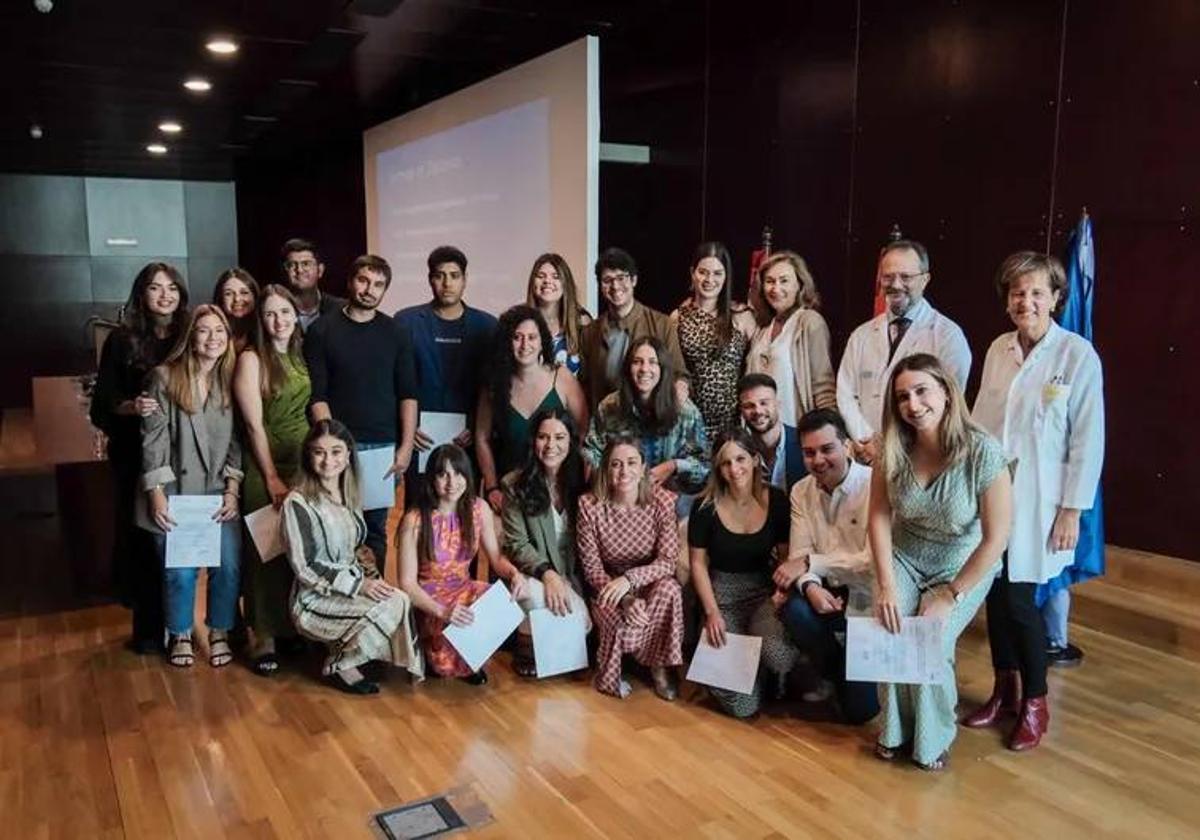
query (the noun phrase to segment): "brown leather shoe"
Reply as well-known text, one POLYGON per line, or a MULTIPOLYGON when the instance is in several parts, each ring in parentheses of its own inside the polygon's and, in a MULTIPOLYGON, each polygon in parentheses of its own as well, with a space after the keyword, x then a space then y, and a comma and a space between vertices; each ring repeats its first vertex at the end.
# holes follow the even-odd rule
POLYGON ((971 728, 980 728, 990 726, 1006 715, 1018 715, 1021 709, 1021 684, 1019 670, 996 670, 994 686, 992 694, 984 704, 962 719, 962 725, 971 728))
POLYGON ((654 690, 657 696, 666 701, 674 701, 678 695, 678 691, 674 683, 668 670, 665 666, 651 667, 651 673, 654 690))
POLYGON ((1022 751, 1032 749, 1038 746, 1042 737, 1048 729, 1049 717, 1047 698, 1043 697, 1029 698, 1024 701, 1017 724, 1010 736, 1008 742, 1009 749, 1016 751, 1022 751))

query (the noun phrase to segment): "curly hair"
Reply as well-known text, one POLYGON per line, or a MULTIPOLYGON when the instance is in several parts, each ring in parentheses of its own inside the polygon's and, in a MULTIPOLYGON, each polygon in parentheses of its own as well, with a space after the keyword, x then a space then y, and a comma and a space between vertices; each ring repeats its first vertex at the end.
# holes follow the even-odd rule
POLYGON ((512 382, 516 367, 512 349, 512 340, 517 328, 526 321, 531 321, 536 325, 540 337, 542 362, 546 364, 553 364, 553 340, 543 316, 536 308, 523 304, 518 304, 508 309, 500 316, 494 336, 493 351, 490 358, 490 378, 489 389, 493 411, 493 429, 497 428, 505 416, 511 398, 512 382))

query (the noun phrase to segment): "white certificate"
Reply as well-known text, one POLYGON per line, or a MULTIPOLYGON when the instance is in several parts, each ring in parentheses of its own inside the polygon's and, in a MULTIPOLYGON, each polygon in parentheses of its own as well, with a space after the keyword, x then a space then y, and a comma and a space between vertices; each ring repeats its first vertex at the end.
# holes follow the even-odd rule
POLYGON ((243 518, 262 562, 268 562, 285 553, 285 548, 282 536, 281 515, 273 505, 269 504, 248 514, 243 518))
POLYGON ((470 625, 463 627, 448 624, 444 631, 445 637, 473 671, 478 671, 521 622, 524 618, 524 613, 520 606, 512 600, 509 591, 502 581, 497 581, 482 596, 469 606, 475 617, 470 625))
POLYGON ((940 618, 908 616, 901 618, 901 631, 893 635, 874 617, 847 617, 846 679, 854 681, 906 684, 936 684, 945 681, 947 665, 942 652, 944 621, 940 618))
POLYGON ((168 498, 168 511, 171 518, 176 524, 166 534, 165 568, 220 567, 221 524, 211 518, 222 505, 222 495, 173 495, 168 498))
POLYGON ((357 450, 359 465, 359 480, 362 509, 367 510, 393 507, 395 499, 395 478, 387 474, 394 464, 395 454, 394 446, 386 445, 374 448, 357 450))
POLYGON ((587 616, 577 605, 574 611, 558 617, 548 609, 536 609, 529 613, 537 676, 542 678, 587 668, 588 662, 586 640, 587 616))
POLYGON ((466 427, 466 415, 459 413, 431 412, 421 412, 419 424, 421 431, 433 440, 433 446, 428 450, 421 450, 418 454, 418 470, 424 474, 428 458, 434 448, 439 445, 452 442, 466 427))
POLYGON ((687 674, 688 681, 745 694, 751 694, 758 673, 762 643, 762 637, 725 633, 725 645, 719 648, 710 646, 706 632, 702 628, 699 643, 687 674))

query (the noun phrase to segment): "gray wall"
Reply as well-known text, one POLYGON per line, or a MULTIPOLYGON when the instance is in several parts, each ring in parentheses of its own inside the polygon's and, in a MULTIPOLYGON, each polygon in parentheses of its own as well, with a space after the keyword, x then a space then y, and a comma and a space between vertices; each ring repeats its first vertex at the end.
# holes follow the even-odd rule
POLYGON ((135 274, 147 261, 160 260, 176 265, 187 280, 191 302, 208 300, 218 271, 237 264, 237 224, 233 182, 194 182, 9 174, 0 174, 0 284, 5 302, 0 317, 0 407, 29 405, 31 376, 76 374, 94 370, 95 362, 86 323, 93 314, 111 319, 126 299, 135 274))

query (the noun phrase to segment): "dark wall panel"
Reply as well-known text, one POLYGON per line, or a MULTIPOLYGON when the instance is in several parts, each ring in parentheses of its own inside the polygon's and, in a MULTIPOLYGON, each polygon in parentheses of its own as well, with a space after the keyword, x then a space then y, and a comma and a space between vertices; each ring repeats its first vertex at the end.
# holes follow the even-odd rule
MULTIPOLYGON (((88 303, 92 300, 89 258, 78 256, 46 256, 0 255, 0 278, 4 278, 22 302, 27 304, 88 303)), ((5 307, 19 310, 21 307, 5 307)))
POLYGON ((161 254, 183 257, 187 255, 183 182, 125 179, 89 178, 85 182, 88 209, 90 252, 96 256, 147 256, 161 254), (112 244, 112 240, 126 240, 137 244, 112 244))
POLYGON ((84 179, 79 177, 2 174, 0 178, 0 254, 63 255, 85 255, 89 254, 84 179))
POLYGON ((184 196, 186 243, 186 253, 189 258, 204 257, 226 257, 237 252, 237 225, 235 188, 233 182, 184 182, 184 196))

